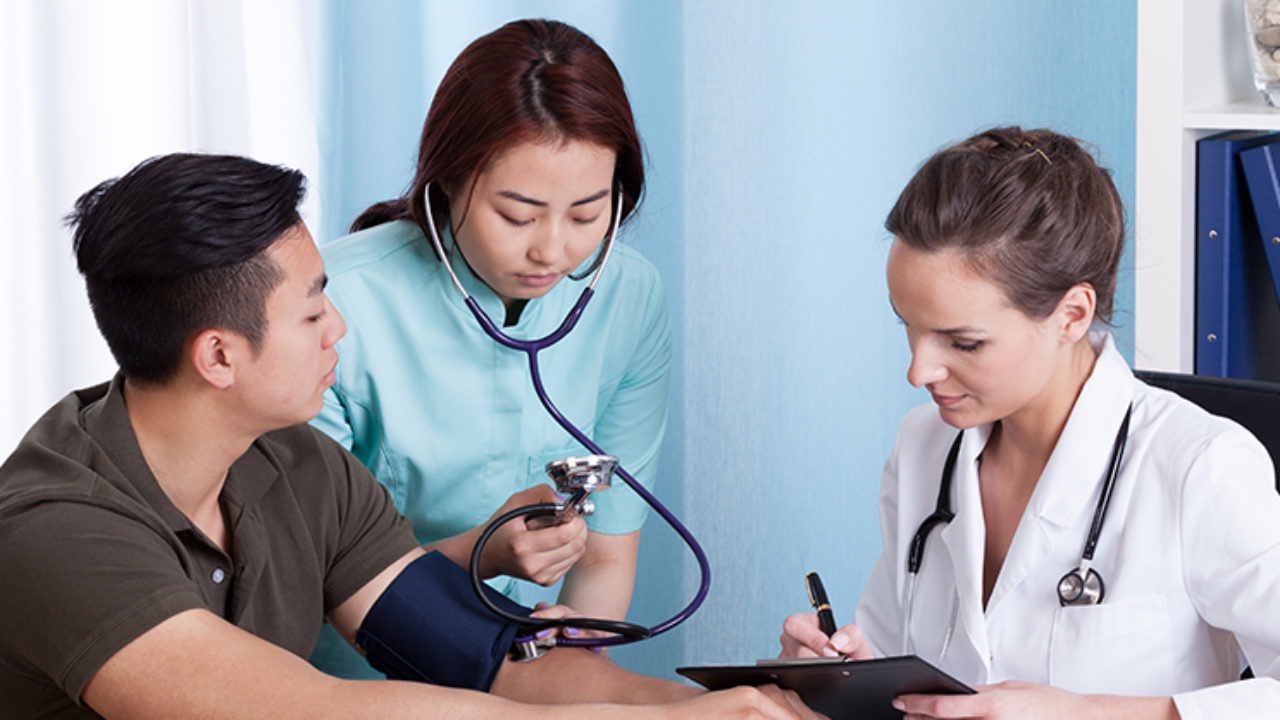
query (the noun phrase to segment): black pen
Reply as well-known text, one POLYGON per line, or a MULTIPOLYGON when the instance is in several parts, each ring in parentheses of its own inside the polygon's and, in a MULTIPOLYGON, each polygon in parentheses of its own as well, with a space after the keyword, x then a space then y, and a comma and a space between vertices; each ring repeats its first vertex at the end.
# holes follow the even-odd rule
POLYGON ((837 630, 833 613, 824 587, 820 578, 816 572, 809 572, 806 576, 807 590, 810 602, 817 614, 821 630, 829 637, 835 634, 837 630))

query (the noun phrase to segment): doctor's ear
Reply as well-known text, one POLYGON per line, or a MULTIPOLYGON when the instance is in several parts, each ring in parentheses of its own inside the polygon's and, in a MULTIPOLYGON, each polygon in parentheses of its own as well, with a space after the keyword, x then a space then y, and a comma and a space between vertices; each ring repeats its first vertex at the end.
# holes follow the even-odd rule
POLYGON ((1069 289, 1060 300, 1054 314, 1061 320, 1060 334, 1062 340, 1067 343, 1074 343, 1086 335, 1093 325, 1096 308, 1096 292, 1090 283, 1080 283, 1069 289))

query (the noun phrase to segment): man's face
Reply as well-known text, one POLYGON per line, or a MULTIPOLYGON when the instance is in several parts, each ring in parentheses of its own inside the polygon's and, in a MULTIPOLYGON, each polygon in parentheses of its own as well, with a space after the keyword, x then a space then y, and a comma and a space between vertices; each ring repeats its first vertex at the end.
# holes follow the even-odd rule
POLYGON ((265 254, 282 272, 284 280, 272 290, 265 303, 266 329, 260 351, 237 375, 236 382, 248 413, 264 428, 275 429, 309 421, 320 412, 325 390, 334 383, 337 354, 334 346, 345 333, 345 322, 324 293, 326 278, 322 260, 307 227, 301 222, 280 236, 265 254))

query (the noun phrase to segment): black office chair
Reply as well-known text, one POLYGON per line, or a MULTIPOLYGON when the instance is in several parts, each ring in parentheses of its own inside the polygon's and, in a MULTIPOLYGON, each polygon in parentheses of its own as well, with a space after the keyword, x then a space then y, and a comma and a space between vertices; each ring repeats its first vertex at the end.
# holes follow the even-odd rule
POLYGON ((1253 433, 1267 450, 1276 467, 1277 489, 1280 490, 1280 383, 1139 370, 1134 372, 1138 378, 1151 385, 1172 391, 1214 414, 1232 419, 1253 433))
MULTIPOLYGON (((1139 370, 1134 372, 1138 378, 1151 385, 1169 390, 1198 405, 1211 413, 1232 419, 1253 433, 1265 447, 1276 467, 1277 490, 1280 490, 1280 383, 1139 370)), ((1242 680, 1254 677, 1251 668, 1246 667, 1241 675, 1242 680)))

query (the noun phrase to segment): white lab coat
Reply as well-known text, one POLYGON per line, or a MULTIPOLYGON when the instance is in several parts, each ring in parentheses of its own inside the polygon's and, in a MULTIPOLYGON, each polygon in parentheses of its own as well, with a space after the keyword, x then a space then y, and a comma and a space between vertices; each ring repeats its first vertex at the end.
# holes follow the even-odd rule
MULTIPOLYGON (((1137 381, 1105 333, 1090 336, 1101 352, 1021 519, 985 612, 981 602, 984 526, 979 497, 977 460, 992 430, 990 425, 965 432, 952 484, 954 522, 934 529, 927 544, 917 585, 910 634, 916 653, 972 685, 1012 679, 1052 685, 1076 692, 1173 696, 1184 720, 1280 716, 1280 504, 1268 455, 1254 437, 1230 421, 1210 415, 1177 396, 1137 381), (1130 400, 1134 405, 1128 442, 1093 562, 1107 585, 1104 603, 1090 607, 1059 607, 1058 578, 1078 565, 1116 434, 1130 400), (1259 679, 1217 687, 1238 678, 1244 657, 1259 679), (954 604, 957 623, 946 655, 939 659, 954 604)), ((884 550, 865 587, 856 617, 879 656, 902 652, 901 624, 907 548, 922 520, 934 510, 944 458, 956 434, 930 405, 913 410, 902 422, 895 449, 885 465, 880 504, 884 550)))

